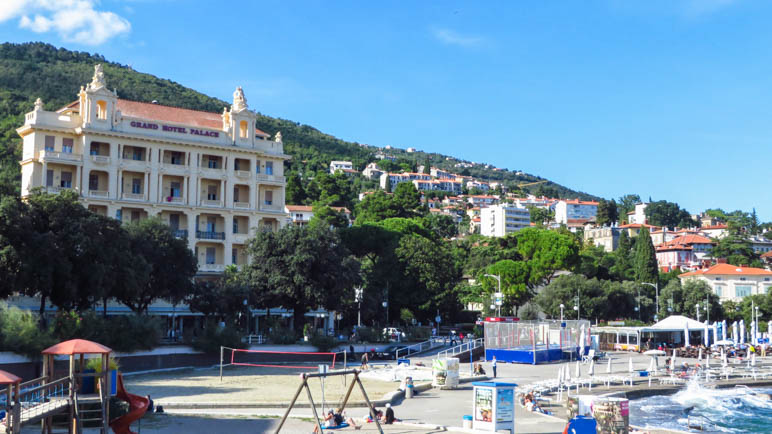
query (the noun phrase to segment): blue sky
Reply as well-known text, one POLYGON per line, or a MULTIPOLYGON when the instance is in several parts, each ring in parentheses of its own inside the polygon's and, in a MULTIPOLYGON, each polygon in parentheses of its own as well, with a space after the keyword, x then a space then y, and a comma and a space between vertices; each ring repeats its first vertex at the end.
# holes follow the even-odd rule
POLYGON ((237 85, 243 86, 252 110, 305 123, 342 138, 380 146, 414 147, 533 173, 580 190, 612 199, 627 193, 677 202, 693 213, 709 208, 756 210, 763 221, 772 221, 772 196, 770 192, 772 76, 772 2, 740 0, 624 0, 460 2, 256 1, 235 2, 181 1, 4 0, 0 6, 0 40, 16 42, 40 40, 71 49, 100 53, 113 60, 227 100, 237 85))

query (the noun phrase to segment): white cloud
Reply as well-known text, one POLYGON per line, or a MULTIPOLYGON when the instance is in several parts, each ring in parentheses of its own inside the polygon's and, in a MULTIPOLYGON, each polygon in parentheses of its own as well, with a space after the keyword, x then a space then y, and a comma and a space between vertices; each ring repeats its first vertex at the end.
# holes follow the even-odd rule
POLYGON ((484 42, 483 38, 478 36, 462 35, 450 29, 436 28, 432 30, 432 32, 434 37, 441 42, 448 45, 454 45, 464 47, 471 47, 478 46, 484 42))
POLYGON ((19 18, 19 28, 25 28, 37 33, 44 33, 54 31, 65 41, 91 45, 98 45, 117 35, 129 32, 132 25, 125 19, 115 13, 95 10, 96 0, 1 0, 0 5, 0 23, 6 21, 19 18))

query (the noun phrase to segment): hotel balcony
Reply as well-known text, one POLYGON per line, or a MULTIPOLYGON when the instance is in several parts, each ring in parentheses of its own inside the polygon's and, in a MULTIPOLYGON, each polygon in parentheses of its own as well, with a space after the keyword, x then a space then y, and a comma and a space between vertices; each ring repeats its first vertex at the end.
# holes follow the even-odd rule
POLYGON ((103 165, 109 165, 111 160, 109 156, 97 155, 90 155, 91 160, 94 164, 103 165))
POLYGON ((57 161, 76 162, 82 161, 82 154, 68 153, 63 152, 47 151, 39 151, 38 156, 39 160, 53 161, 57 161))
POLYGON ((74 190, 73 188, 69 187, 52 186, 48 186, 44 188, 46 192, 52 194, 57 194, 63 191, 68 190, 74 190))
POLYGON ((234 208, 244 209, 248 209, 252 207, 251 206, 249 202, 234 202, 233 204, 234 208))
POLYGON ((178 229, 176 230, 172 230, 172 232, 175 238, 182 239, 187 239, 188 237, 188 230, 184 229, 178 229))
POLYGON ((278 212, 283 212, 283 206, 262 204, 259 209, 261 210, 259 211, 278 212))
POLYGON ((145 200, 145 197, 143 193, 123 193, 122 195, 122 199, 126 200, 143 201, 145 200))
POLYGON ((257 181, 262 182, 283 183, 284 183, 286 178, 284 176, 274 175, 261 174, 257 174, 257 181))
POLYGON ((199 272, 217 273, 221 273, 225 271, 225 265, 223 264, 205 264, 199 263, 198 266, 199 272))
POLYGON ((196 231, 196 238, 200 239, 219 240, 224 240, 225 238, 225 233, 223 232, 207 231, 196 231))
POLYGON ((174 174, 183 175, 187 173, 188 169, 186 165, 180 164, 173 164, 169 162, 165 162, 160 165, 159 172, 167 174, 174 174))
POLYGON ((146 161, 123 157, 125 158, 121 159, 119 164, 120 168, 129 170, 133 169, 135 170, 144 171, 150 164, 146 161))
POLYGON ((200 173, 202 177, 222 178, 222 177, 224 173, 223 169, 219 168, 200 167, 200 173))
POLYGON ((90 197, 101 198, 105 199, 109 198, 109 192, 104 190, 89 190, 88 192, 88 196, 90 197))
POLYGON ((201 206, 212 207, 223 207, 223 205, 222 201, 218 200, 201 199, 201 206))
POLYGON ((251 176, 251 172, 249 171, 239 170, 235 170, 234 173, 235 176, 242 179, 249 179, 251 176))

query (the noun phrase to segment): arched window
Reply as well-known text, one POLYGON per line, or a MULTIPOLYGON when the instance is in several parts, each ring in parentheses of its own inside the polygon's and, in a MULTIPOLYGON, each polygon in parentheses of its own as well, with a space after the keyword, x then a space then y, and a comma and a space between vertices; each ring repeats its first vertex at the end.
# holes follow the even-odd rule
POLYGON ((103 120, 107 119, 107 105, 105 101, 97 101, 97 118, 103 120))
POLYGON ((240 123, 240 137, 243 138, 247 138, 248 136, 248 126, 247 121, 243 121, 243 119, 240 123))

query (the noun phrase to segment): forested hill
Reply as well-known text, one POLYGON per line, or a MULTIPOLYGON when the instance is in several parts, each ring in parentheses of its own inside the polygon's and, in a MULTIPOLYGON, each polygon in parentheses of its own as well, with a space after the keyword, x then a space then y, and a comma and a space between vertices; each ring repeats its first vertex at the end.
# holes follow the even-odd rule
MULTIPOLYGON (((108 86, 117 90, 120 98, 146 102, 154 100, 161 104, 220 113, 230 103, 202 94, 172 81, 135 71, 130 67, 109 61, 100 55, 68 50, 41 43, 10 44, 0 44, 0 195, 19 192, 19 165, 21 140, 14 130, 23 124, 23 115, 32 110, 34 100, 40 96, 47 110, 55 110, 76 99, 77 91, 91 80, 94 65, 99 62, 103 65, 108 86)), ((309 178, 317 171, 326 172, 331 160, 351 160, 360 171, 369 162, 373 161, 377 148, 341 140, 309 126, 287 120, 269 117, 261 114, 257 122, 258 128, 272 135, 281 130, 285 145, 285 151, 294 157, 289 163, 289 172, 299 172, 309 178)), ((397 157, 398 167, 414 169, 418 165, 427 164, 487 180, 499 180, 510 186, 544 180, 539 177, 512 170, 498 170, 479 164, 465 168, 454 168, 456 164, 465 161, 435 153, 408 153, 400 149, 391 149, 384 153, 397 157)), ((524 187, 526 191, 568 198, 596 199, 595 196, 575 191, 549 181, 540 184, 524 187)))

